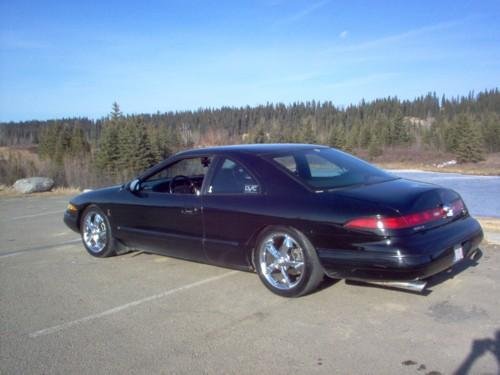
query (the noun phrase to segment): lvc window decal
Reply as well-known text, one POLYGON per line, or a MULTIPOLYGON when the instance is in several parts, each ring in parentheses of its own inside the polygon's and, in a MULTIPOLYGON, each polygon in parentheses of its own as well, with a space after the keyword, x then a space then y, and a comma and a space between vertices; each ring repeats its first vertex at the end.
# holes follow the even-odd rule
POLYGON ((258 193, 258 185, 245 185, 244 188, 244 193, 258 193))

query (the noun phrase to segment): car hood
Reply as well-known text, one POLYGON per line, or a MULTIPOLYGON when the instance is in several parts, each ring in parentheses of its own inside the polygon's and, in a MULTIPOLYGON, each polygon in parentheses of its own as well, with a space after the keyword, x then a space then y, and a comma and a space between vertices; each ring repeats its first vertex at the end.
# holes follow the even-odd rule
POLYGON ((96 203, 109 202, 111 198, 115 196, 118 191, 122 188, 122 185, 116 185, 114 186, 106 187, 88 191, 77 196, 71 199, 71 203, 77 205, 77 206, 84 205, 91 203, 96 203))
POLYGON ((446 204, 461 197, 457 193, 452 190, 441 187, 437 185, 406 179, 400 178, 374 184, 357 186, 340 190, 335 192, 336 195, 368 202, 374 203, 396 211, 403 215, 406 214, 425 210, 446 204))

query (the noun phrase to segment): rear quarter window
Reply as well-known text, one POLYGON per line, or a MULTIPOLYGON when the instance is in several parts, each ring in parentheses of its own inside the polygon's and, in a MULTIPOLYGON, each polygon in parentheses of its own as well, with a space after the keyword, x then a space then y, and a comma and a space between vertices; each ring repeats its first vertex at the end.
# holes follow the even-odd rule
POLYGON ((320 178, 331 177, 335 177, 340 175, 346 171, 340 167, 336 164, 316 154, 306 154, 305 157, 309 166, 310 174, 312 178, 318 177, 320 178))
POLYGON ((272 161, 283 167, 286 171, 310 187, 316 190, 331 189, 356 185, 367 185, 391 180, 397 178, 362 160, 343 152, 337 150, 326 148, 314 148, 314 149, 294 151, 277 155, 270 155, 272 161))

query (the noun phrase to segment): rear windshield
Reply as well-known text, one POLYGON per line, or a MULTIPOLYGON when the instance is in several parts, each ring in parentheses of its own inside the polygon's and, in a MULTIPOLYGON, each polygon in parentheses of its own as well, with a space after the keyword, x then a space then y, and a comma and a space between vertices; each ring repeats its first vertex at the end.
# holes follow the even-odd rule
POLYGON ((326 148, 317 148, 315 149, 303 150, 271 156, 272 160, 277 163, 289 173, 298 178, 311 187, 315 189, 325 190, 356 185, 364 185, 378 183, 398 178, 359 159, 340 151, 326 148))

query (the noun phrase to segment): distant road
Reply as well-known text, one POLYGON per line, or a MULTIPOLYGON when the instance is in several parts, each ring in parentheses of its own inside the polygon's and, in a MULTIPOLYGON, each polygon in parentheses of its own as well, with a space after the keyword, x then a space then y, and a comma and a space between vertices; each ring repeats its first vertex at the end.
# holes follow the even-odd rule
POLYGON ((466 175, 455 173, 428 172, 409 170, 387 170, 391 173, 404 178, 423 181, 436 184, 453 189, 461 195, 470 211, 473 215, 477 216, 500 217, 500 176, 486 176, 466 175))

